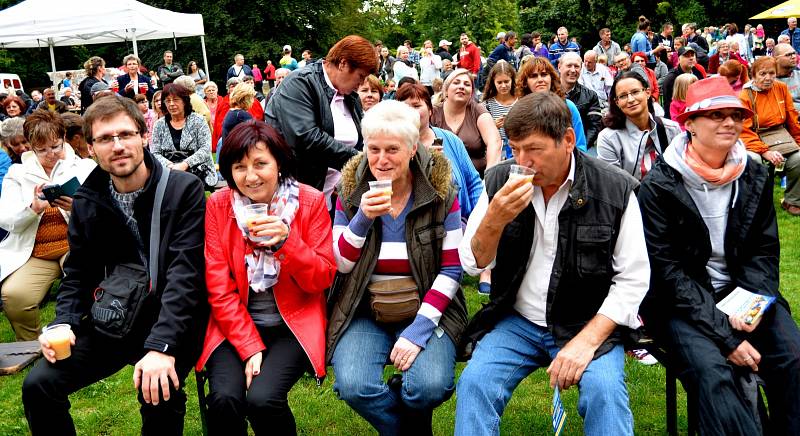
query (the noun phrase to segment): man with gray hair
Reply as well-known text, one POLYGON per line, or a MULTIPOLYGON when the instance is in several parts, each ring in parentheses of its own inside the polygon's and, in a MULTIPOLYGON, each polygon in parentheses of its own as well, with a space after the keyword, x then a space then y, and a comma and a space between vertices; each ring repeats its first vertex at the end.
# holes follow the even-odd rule
MULTIPOLYGON (((788 17, 787 22, 788 28, 782 31, 780 35, 787 35, 789 38, 789 42, 795 50, 800 50, 800 31, 797 27, 797 17, 788 17)), ((778 43, 781 43, 780 36, 778 43)))
POLYGON ((464 271, 473 276, 492 268, 491 299, 471 320, 462 339, 465 354, 472 355, 457 384, 455 435, 499 435, 500 418, 516 386, 537 368, 547 368, 550 387, 562 390, 579 386, 578 412, 584 419, 584 434, 633 435, 633 421, 625 382, 623 337, 627 328, 639 328, 638 308, 649 287, 650 269, 640 212, 634 190, 639 183, 626 173, 575 150, 575 133, 565 100, 552 93, 532 93, 518 100, 505 119, 505 127, 514 157, 486 170, 484 191, 471 215, 458 251, 464 271), (534 171, 533 176, 520 177, 510 172, 517 164, 534 171))
POLYGON ((235 77, 242 79, 246 76, 251 76, 253 75, 251 67, 245 64, 245 60, 243 54, 236 54, 234 58, 234 64, 227 70, 226 80, 235 77))
POLYGON ((597 94, 601 108, 605 109, 609 107, 608 97, 610 89, 613 83, 613 78, 609 69, 604 65, 597 62, 597 52, 590 50, 584 53, 583 64, 578 81, 578 83, 592 90, 597 94))
POLYGON ((800 111, 800 71, 797 67, 797 53, 791 45, 783 43, 775 46, 773 54, 776 60, 777 68, 777 79, 786 84, 792 97, 793 103, 796 109, 800 111))
POLYGON ((580 114, 586 139, 586 144, 587 150, 596 144, 597 136, 602 128, 602 121, 601 108, 598 95, 592 90, 580 84, 578 80, 582 69, 582 63, 580 55, 574 52, 566 52, 559 58, 558 69, 560 76, 561 88, 565 96, 575 104, 580 114))

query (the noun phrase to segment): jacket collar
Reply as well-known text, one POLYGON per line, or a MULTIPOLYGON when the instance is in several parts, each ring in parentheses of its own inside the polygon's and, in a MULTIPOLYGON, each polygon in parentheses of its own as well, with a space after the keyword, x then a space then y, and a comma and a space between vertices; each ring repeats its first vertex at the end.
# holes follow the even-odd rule
POLYGON ((589 198, 590 192, 589 186, 586 179, 584 164, 586 158, 576 147, 573 151, 574 167, 574 179, 571 186, 569 194, 569 202, 566 204, 571 204, 573 208, 578 209, 584 206, 589 198))
MULTIPOLYGON (((413 180, 414 204, 412 210, 434 201, 437 197, 441 200, 445 199, 451 184, 451 171, 449 163, 442 153, 430 153, 426 147, 419 146, 416 155, 411 161, 409 166, 414 176, 413 180)), ((346 207, 358 207, 362 195, 369 190, 368 182, 375 179, 369 169, 368 162, 363 152, 351 159, 342 169, 342 178, 339 188, 343 200, 347 202, 346 207)))

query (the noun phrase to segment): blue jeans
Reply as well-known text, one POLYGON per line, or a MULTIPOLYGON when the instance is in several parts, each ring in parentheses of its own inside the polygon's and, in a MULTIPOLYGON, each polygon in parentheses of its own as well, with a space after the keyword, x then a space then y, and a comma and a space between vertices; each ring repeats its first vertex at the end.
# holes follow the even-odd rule
MULTIPOLYGON (((458 383, 455 434, 460 436, 471 435, 499 435, 500 418, 516 386, 527 376, 539 367, 547 367, 560 350, 548 330, 532 323, 518 314, 512 314, 500 321, 495 328, 480 340, 458 383)), ((588 435, 633 435, 633 419, 628 402, 628 395, 624 378, 624 350, 620 345, 589 363, 578 384, 580 392, 578 412, 584 419, 584 432, 588 435)))
POLYGON ((403 407, 414 410, 431 410, 447 400, 454 391, 455 346, 447 334, 438 335, 434 333, 409 369, 403 373, 402 387, 398 392, 390 388, 383 379, 384 369, 394 344, 405 326, 392 329, 383 326, 368 318, 354 318, 343 334, 334 351, 332 365, 336 376, 333 388, 337 395, 366 420, 382 435, 397 435, 403 407))

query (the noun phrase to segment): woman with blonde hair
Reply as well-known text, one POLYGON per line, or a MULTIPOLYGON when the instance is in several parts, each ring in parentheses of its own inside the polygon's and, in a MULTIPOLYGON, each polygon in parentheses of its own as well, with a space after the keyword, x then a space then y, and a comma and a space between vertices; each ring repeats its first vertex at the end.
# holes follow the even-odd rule
POLYGON ((222 139, 223 145, 227 135, 234 127, 240 123, 253 119, 252 115, 247 111, 252 105, 256 95, 254 87, 251 83, 242 82, 235 86, 229 96, 230 111, 226 115, 223 121, 222 130, 222 139))
POLYGON ((463 141, 475 168, 482 176, 486 168, 494 165, 500 161, 502 144, 500 135, 491 116, 484 106, 475 101, 472 75, 467 69, 459 68, 452 72, 444 82, 441 97, 443 101, 434 108, 431 120, 431 124, 454 133, 463 141))
MULTIPOLYGON (((685 104, 687 90, 690 85, 698 80, 697 77, 690 73, 685 73, 678 76, 675 80, 673 87, 673 94, 669 109, 670 113, 670 119, 676 120, 679 114, 683 113, 685 109, 686 103, 685 104)), ((685 127, 683 123, 679 123, 681 131, 685 131, 685 127)))
POLYGON ((565 97, 560 85, 560 79, 555 69, 547 59, 543 57, 536 57, 525 63, 518 73, 516 81, 517 93, 517 97, 521 98, 534 92, 552 92, 565 99, 567 105, 571 112, 572 124, 576 137, 576 147, 582 151, 587 151, 587 143, 580 114, 574 103, 565 97))

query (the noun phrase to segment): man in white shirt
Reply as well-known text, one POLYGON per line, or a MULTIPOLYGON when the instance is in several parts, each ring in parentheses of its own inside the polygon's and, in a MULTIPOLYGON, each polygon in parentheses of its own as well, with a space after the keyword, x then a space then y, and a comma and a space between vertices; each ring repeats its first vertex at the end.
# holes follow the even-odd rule
POLYGON ((566 389, 577 384, 580 388, 578 411, 583 418, 585 434, 633 435, 633 424, 624 377, 624 353, 621 339, 626 330, 639 328, 638 307, 648 289, 650 272, 640 213, 634 193, 636 180, 610 166, 576 151, 570 113, 563 99, 551 93, 533 93, 519 100, 506 117, 505 126, 514 157, 486 171, 486 188, 468 222, 459 251, 463 269, 473 276, 488 268, 494 270, 489 304, 476 314, 464 334, 465 352, 473 354, 457 385, 456 435, 498 435, 501 415, 516 386, 532 371, 546 366, 551 388, 566 389), (509 176, 511 164, 520 164, 536 171, 531 184, 530 179, 509 176))
POLYGON ((597 62, 597 53, 593 50, 588 50, 583 57, 583 64, 578 81, 580 84, 594 91, 598 96, 602 108, 605 109, 609 107, 608 98, 609 91, 613 83, 613 78, 608 68, 604 65, 597 62))

